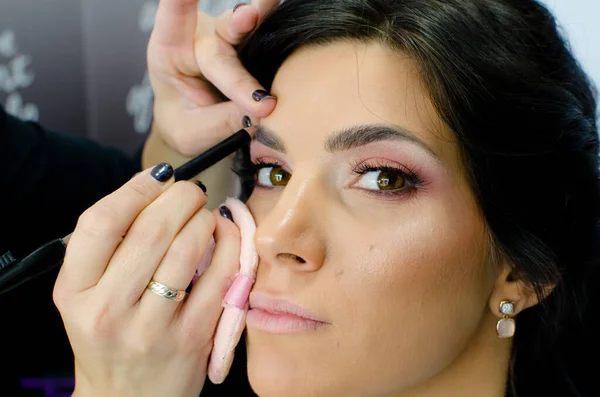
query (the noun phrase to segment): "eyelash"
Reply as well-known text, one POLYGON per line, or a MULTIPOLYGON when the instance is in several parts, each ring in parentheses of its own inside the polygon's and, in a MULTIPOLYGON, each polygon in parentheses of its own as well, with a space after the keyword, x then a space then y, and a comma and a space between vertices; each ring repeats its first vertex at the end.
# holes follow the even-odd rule
POLYGON ((407 195, 412 193, 424 184, 422 179, 412 170, 406 167, 396 165, 394 166, 380 160, 381 161, 366 161, 357 163, 353 165, 353 172, 358 176, 362 176, 370 172, 387 172, 401 176, 406 181, 407 185, 401 189, 388 191, 382 190, 363 189, 366 193, 375 195, 379 197, 386 197, 390 198, 407 195))
POLYGON ((233 171, 237 174, 240 179, 241 183, 247 185, 251 184, 253 188, 260 187, 260 188, 271 189, 271 187, 266 186, 257 185, 256 181, 257 181, 258 172, 261 168, 272 167, 283 167, 283 164, 279 164, 274 162, 270 162, 264 161, 260 158, 254 158, 256 159, 249 160, 249 159, 239 164, 235 167, 233 171))
MULTIPOLYGON (((382 163, 363 161, 365 162, 359 162, 353 165, 353 173, 360 177, 370 172, 387 172, 397 174, 407 182, 407 186, 401 189, 388 191, 381 190, 361 189, 367 193, 380 197, 386 197, 391 198, 414 193, 415 190, 424 185, 423 180, 413 171, 406 167, 392 166, 386 163, 382 163)), ((263 168, 285 168, 283 164, 279 163, 274 160, 270 161, 266 161, 259 157, 240 165, 235 169, 235 173, 241 178, 242 183, 253 182, 254 188, 270 189, 274 189, 274 187, 259 185, 256 182, 258 171, 263 168)))

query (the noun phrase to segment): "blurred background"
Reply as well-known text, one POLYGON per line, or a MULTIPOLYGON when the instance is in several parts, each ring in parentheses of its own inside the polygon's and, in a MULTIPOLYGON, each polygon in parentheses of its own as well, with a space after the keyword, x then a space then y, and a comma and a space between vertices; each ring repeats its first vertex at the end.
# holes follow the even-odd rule
MULTIPOLYGON (((146 71, 146 48, 159 0, 0 0, 0 103, 10 113, 25 119, 38 121, 48 128, 67 133, 87 136, 104 144, 117 147, 131 154, 142 144, 151 124, 153 97, 146 71)), ((200 0, 199 9, 217 15, 237 4, 237 0, 200 0)))
MULTIPOLYGON (((105 145, 115 147, 132 154, 140 147, 150 129, 153 97, 146 71, 146 47, 159 0, 0 0, 0 103, 10 113, 24 119, 38 121, 52 130, 89 137, 105 145)), ((543 0, 555 13, 576 54, 596 83, 600 85, 600 24, 596 21, 600 10, 600 0, 543 0)), ((59 372, 51 374, 23 373, 22 382, 24 394, 51 397, 71 396, 72 380, 68 375, 62 377, 59 372)), ((200 9, 215 15, 233 7, 238 0, 200 0, 200 9)), ((43 329, 36 336, 44 339, 43 329)))

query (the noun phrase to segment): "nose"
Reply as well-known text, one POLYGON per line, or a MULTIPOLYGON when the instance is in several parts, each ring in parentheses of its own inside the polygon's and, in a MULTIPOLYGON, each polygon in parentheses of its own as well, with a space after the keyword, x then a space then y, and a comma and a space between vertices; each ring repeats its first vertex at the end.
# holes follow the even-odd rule
POLYGON ((257 228, 255 236, 255 243, 258 254, 265 262, 272 266, 292 266, 294 271, 305 272, 314 272, 322 266, 325 256, 326 248, 322 226, 323 218, 323 207, 326 203, 325 190, 316 178, 300 180, 297 172, 283 190, 274 208, 262 220, 257 228))

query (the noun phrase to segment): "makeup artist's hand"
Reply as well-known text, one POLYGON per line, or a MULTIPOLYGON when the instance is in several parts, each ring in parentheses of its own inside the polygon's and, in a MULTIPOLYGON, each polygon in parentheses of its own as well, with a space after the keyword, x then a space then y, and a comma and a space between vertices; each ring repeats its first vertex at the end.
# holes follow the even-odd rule
POLYGON ((172 149, 187 157, 193 157, 245 126, 244 116, 249 116, 253 123, 270 114, 275 106, 276 100, 265 92, 263 87, 244 69, 238 57, 235 47, 249 32, 253 31, 261 19, 279 4, 281 0, 254 0, 249 4, 238 6, 235 11, 231 10, 216 18, 197 11, 199 0, 160 0, 154 29, 151 36, 148 49, 148 61, 151 83, 155 93, 153 136, 157 135, 172 149))
POLYGON ((55 285, 54 300, 61 314, 75 355, 76 397, 198 396, 204 383, 216 325, 222 310, 221 301, 239 267, 240 235, 235 223, 203 208, 207 199, 201 188, 192 182, 173 182, 168 167, 158 173, 147 170, 136 176, 117 191, 101 200, 82 215, 68 243, 65 260, 55 285), (216 244, 210 266, 194 285, 189 295, 182 301, 177 302, 158 295, 146 288, 151 279, 178 290, 186 290, 205 252, 214 231, 216 244))

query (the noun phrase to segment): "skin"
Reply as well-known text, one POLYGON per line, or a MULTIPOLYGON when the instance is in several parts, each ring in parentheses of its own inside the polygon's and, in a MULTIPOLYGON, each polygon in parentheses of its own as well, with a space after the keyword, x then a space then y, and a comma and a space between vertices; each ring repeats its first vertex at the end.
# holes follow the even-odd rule
POLYGON ((513 300, 517 313, 536 303, 534 296, 521 282, 510 279, 510 263, 490 263, 487 226, 478 208, 452 133, 438 117, 418 74, 418 65, 404 54, 375 43, 343 42, 300 49, 282 65, 271 88, 279 103, 271 115, 263 119, 252 148, 252 159, 280 165, 293 176, 286 185, 257 187, 248 203, 258 225, 255 240, 260 260, 255 291, 287 299, 305 307, 328 325, 314 332, 276 335, 251 327, 247 329, 248 369, 251 386, 261 397, 280 396, 504 396, 511 341, 497 338, 495 326, 500 316, 498 307, 500 300, 513 300), (332 153, 326 149, 325 141, 341 130, 359 125, 380 125, 400 127, 428 148, 405 139, 394 138, 332 153), (422 181, 415 188, 405 187, 403 194, 390 197, 377 195, 377 185, 365 183, 378 173, 360 176, 353 171, 366 160, 370 165, 412 169, 422 181), (285 154, 268 146, 264 137, 277 138, 285 147, 285 154))

